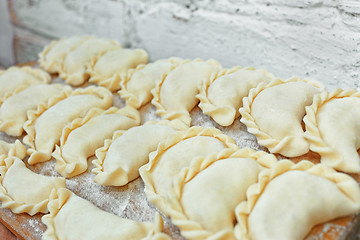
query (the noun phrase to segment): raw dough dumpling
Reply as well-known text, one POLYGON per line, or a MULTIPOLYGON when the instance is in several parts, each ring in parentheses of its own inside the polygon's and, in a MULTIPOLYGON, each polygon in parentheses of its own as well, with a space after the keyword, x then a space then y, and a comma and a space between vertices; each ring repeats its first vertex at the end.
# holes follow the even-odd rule
POLYGON ((309 144, 304 137, 304 132, 302 126, 302 120, 305 114, 305 107, 311 104, 313 99, 314 94, 319 93, 323 87, 318 81, 305 79, 293 78, 286 81, 278 79, 272 81, 267 85, 262 83, 256 88, 251 90, 249 96, 243 99, 243 107, 239 109, 242 116, 240 121, 246 125, 249 132, 256 136, 259 144, 268 148, 271 153, 279 153, 288 157, 293 157, 305 154, 309 151, 309 144))
POLYGON ((0 167, 0 199, 2 203, 2 207, 11 209, 15 213, 28 213, 30 216, 40 212, 43 213, 47 213, 48 211, 47 205, 49 201, 50 196, 56 189, 65 187, 65 179, 61 177, 52 177, 40 175, 33 172, 26 167, 23 161, 16 157, 10 157, 5 159, 5 165, 0 167))
POLYGON ((91 171, 97 175, 94 179, 95 182, 102 185, 121 186, 139 177, 139 168, 149 161, 148 154, 156 149, 160 141, 164 141, 168 137, 175 133, 178 130, 184 130, 188 128, 180 121, 175 120, 170 122, 165 120, 158 122, 149 122, 144 125, 132 128, 126 131, 119 131, 115 132, 112 140, 106 140, 103 147, 102 147, 96 151, 96 159, 92 162, 96 167, 91 171))
POLYGON ((27 112, 30 110, 35 110, 39 104, 48 102, 47 100, 59 94, 63 86, 59 84, 36 84, 38 85, 33 85, 18 93, 6 98, 2 104, 0 104, 0 130, 6 133, 11 136, 21 136, 23 132, 23 125, 27 119, 27 112))
POLYGON ((153 97, 152 103, 157 109, 156 113, 164 119, 170 120, 179 119, 189 126, 190 126, 191 120, 189 112, 196 106, 199 100, 195 97, 199 91, 199 87, 203 84, 203 82, 210 78, 212 74, 216 73, 221 69, 221 65, 214 60, 202 61, 204 60, 196 59, 191 61, 187 61, 179 65, 167 74, 165 74, 163 79, 157 82, 156 86, 152 91, 153 97))
POLYGON ((3 99, 18 92, 19 92, 32 85, 45 83, 49 83, 51 79, 50 75, 43 71, 42 70, 29 67, 11 67, 8 69, 0 72, 0 104, 2 103, 3 99))
POLYGON ((352 178, 346 174, 338 173, 334 170, 322 164, 315 165, 308 161, 304 160, 296 164, 288 160, 281 160, 272 169, 263 171, 259 177, 259 183, 251 186, 247 191, 248 200, 242 203, 237 207, 236 212, 238 223, 236 230, 237 239, 265 240, 269 239, 286 240, 303 240, 313 227, 318 224, 327 222, 333 219, 350 215, 357 213, 360 209, 360 189, 358 183, 352 178))
POLYGON ((116 41, 106 39, 92 38, 85 41, 66 55, 63 62, 62 68, 60 72, 60 77, 64 79, 66 83, 76 86, 80 85, 86 81, 90 77, 86 71, 87 67, 91 60, 91 58, 104 51, 112 49, 121 45, 116 41))
POLYGON ((242 106, 242 98, 248 96, 250 89, 255 87, 262 82, 269 83, 274 77, 273 75, 264 70, 257 70, 253 68, 248 68, 234 67, 234 68, 222 71, 216 75, 214 74, 207 82, 206 80, 200 90, 200 94, 196 95, 200 101, 199 106, 203 112, 211 117, 219 124, 223 126, 230 126, 239 115, 238 109, 242 106))
POLYGON ((345 90, 337 89, 330 93, 324 92, 314 97, 314 103, 306 108, 307 113, 304 119, 306 129, 305 136, 310 143, 310 149, 315 152, 319 153, 321 157, 321 162, 337 170, 352 173, 360 173, 360 158, 357 150, 360 148, 360 92, 353 90, 345 90))
POLYGON ((104 140, 110 138, 116 130, 123 129, 125 130, 140 124, 140 115, 138 111, 131 107, 128 106, 120 109, 113 107, 105 111, 105 110, 97 108, 90 110, 88 114, 83 118, 76 119, 70 124, 63 129, 60 141, 60 146, 56 145, 56 149, 52 155, 56 160, 56 164, 55 169, 64 177, 69 178, 80 174, 87 170, 88 165, 87 162, 88 157, 94 155, 96 149, 102 146, 104 142, 104 140))
POLYGON ((246 192, 249 186, 257 182, 258 175, 264 167, 268 168, 275 164, 277 160, 275 156, 262 151, 256 151, 248 148, 238 150, 230 149, 225 149, 221 153, 210 156, 206 158, 200 158, 194 161, 190 167, 184 169, 181 173, 177 175, 174 181, 173 194, 169 195, 170 204, 169 209, 170 216, 173 223, 180 228, 182 235, 189 239, 222 239, 224 240, 235 239, 234 233, 235 209, 238 204, 246 199, 246 192))
POLYGON ((168 236, 161 232, 163 227, 163 223, 160 215, 156 215, 154 223, 148 222, 139 222, 122 218, 113 214, 106 212, 98 208, 88 201, 82 198, 77 196, 69 190, 64 188, 59 190, 53 195, 49 205, 50 213, 42 217, 42 222, 48 227, 43 236, 43 240, 52 240, 56 239, 63 240, 96 240, 100 239, 113 240, 124 239, 139 240, 143 239, 150 240, 171 240, 168 236))
POLYGON ((161 80, 165 74, 169 72, 177 65, 185 60, 178 58, 171 58, 169 59, 165 59, 159 60, 153 63, 139 65, 136 69, 130 69, 127 74, 123 76, 120 83, 121 89, 118 93, 120 94, 121 98, 125 99, 126 103, 134 107, 135 108, 139 108, 147 103, 151 101, 152 97, 151 91, 155 86, 156 82, 161 80))
POLYGON ((136 68, 140 64, 146 64, 148 61, 148 54, 142 49, 129 49, 117 48, 112 50, 106 51, 99 55, 92 58, 89 68, 88 72, 90 76, 89 82, 95 83, 108 89, 113 92, 120 88, 120 80, 121 75, 127 74, 128 69, 136 68))
POLYGON ((13 157, 11 156, 17 157, 21 159, 25 158, 26 154, 26 148, 18 139, 13 143, 9 143, 2 140, 0 140, 0 165, 4 165, 5 164, 4 161, 6 157, 13 157))
POLYGON ((33 164, 46 161, 50 159, 54 146, 59 143, 63 128, 73 120, 80 117, 84 117, 91 108, 101 108, 106 109, 111 106, 113 97, 110 91, 102 87, 91 86, 83 89, 80 88, 75 90, 71 93, 71 89, 66 86, 60 95, 52 99, 50 99, 46 105, 40 104, 36 111, 29 111, 28 115, 29 119, 24 125, 24 129, 28 135, 24 137, 23 142, 29 146, 28 153, 30 156, 28 160, 29 164, 33 164))
POLYGON ((145 184, 145 192, 149 201, 153 203, 160 211, 166 215, 168 215, 167 208, 167 196, 170 192, 174 176, 180 172, 184 168, 189 166, 193 160, 200 157, 204 157, 215 154, 226 148, 238 149, 238 148, 233 139, 223 134, 220 130, 213 128, 205 128, 196 126, 190 128, 186 131, 178 132, 164 141, 159 143, 156 151, 152 152, 149 156, 149 163, 140 168, 140 174, 145 184))
POLYGON ((75 37, 64 38, 52 42, 47 46, 44 49, 39 55, 39 63, 41 67, 50 73, 56 73, 60 71, 65 55, 85 41, 95 37, 89 36, 73 36, 75 37))

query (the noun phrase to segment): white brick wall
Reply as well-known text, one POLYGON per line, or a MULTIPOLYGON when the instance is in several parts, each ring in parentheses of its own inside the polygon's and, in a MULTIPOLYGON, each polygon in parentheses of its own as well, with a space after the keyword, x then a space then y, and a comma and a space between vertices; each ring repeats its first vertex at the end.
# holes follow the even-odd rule
POLYGON ((7 3, 6 1, 0 1, 0 66, 5 67, 7 67, 13 64, 14 64, 14 58, 12 53, 13 45, 12 40, 13 36, 9 13, 7 3))
POLYGON ((287 78, 294 75, 314 78, 324 82, 331 89, 337 87, 360 89, 360 1, 352 0, 238 0, 227 0, 217 1, 213 0, 193 1, 169 0, 126 0, 120 1, 100 0, 85 0, 20 1, 10 0, 10 5, 16 38, 15 45, 17 61, 36 59, 36 54, 50 39, 77 34, 92 34, 119 40, 124 46, 145 48, 150 54, 152 60, 173 56, 188 58, 200 57, 205 58, 214 58, 227 67, 238 65, 265 68, 280 77, 287 78))

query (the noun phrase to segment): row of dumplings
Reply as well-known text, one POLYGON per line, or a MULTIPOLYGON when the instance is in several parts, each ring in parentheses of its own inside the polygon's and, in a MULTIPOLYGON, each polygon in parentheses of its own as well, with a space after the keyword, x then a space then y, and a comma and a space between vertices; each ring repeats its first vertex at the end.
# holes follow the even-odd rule
MULTIPOLYGON (((338 89, 331 93, 327 92, 322 84, 314 80, 294 78, 284 81, 276 78, 269 72, 252 68, 234 67, 230 69, 223 69, 221 65, 214 60, 204 61, 200 59, 190 60, 184 60, 177 58, 166 59, 147 64, 143 57, 138 56, 139 49, 133 50, 126 49, 134 53, 122 53, 112 54, 110 50, 100 53, 92 52, 83 58, 82 69, 89 69, 90 76, 101 76, 104 82, 112 82, 111 86, 97 81, 96 83, 106 87, 112 91, 120 89, 118 92, 128 105, 137 109, 150 101, 157 109, 156 113, 164 119, 170 120, 179 119, 189 126, 191 123, 190 112, 198 103, 204 114, 208 115, 217 123, 222 126, 230 126, 238 116, 242 116, 241 121, 248 127, 248 131, 256 136, 260 145, 267 147, 273 153, 279 153, 287 157, 302 156, 311 150, 321 155, 322 162, 338 170, 353 173, 360 173, 360 160, 357 150, 360 146, 354 131, 359 128, 356 124, 356 116, 360 114, 359 109, 358 93, 354 90, 344 91, 338 89), (334 106, 338 114, 330 113, 334 106), (349 124, 340 124, 349 120, 349 124), (305 133, 302 127, 305 123, 305 133), (116 77, 116 84, 112 81, 116 77), (342 131, 344 125, 346 130, 342 131)), ((51 73, 55 71, 47 66, 53 66, 60 59, 72 59, 74 55, 84 55, 82 46, 83 42, 90 43, 89 37, 74 37, 54 42, 40 54, 40 64, 51 73)), ((58 68, 55 72, 60 72, 60 77, 65 60, 58 64, 58 68)), ((99 41, 110 42, 105 39, 98 39, 91 37, 91 41, 99 41)))
MULTIPOLYGON (((141 133, 141 128, 157 126, 153 131, 145 131, 149 141, 145 147, 137 148, 135 153, 131 151, 132 143, 125 145, 130 151, 122 150, 121 143, 113 150, 121 152, 119 157, 128 155, 134 157, 149 154, 150 161, 140 168, 140 174, 145 184, 145 192, 148 199, 166 216, 171 218, 172 223, 179 227, 182 235, 189 239, 303 239, 315 225, 327 222, 338 217, 348 216, 360 210, 360 189, 357 182, 348 175, 340 173, 322 164, 314 164, 305 160, 296 164, 288 160, 279 160, 272 154, 247 148, 239 149, 233 139, 214 128, 192 127, 186 130, 177 130, 165 124, 151 123, 129 129, 141 133), (165 131, 161 134, 169 135, 154 145, 162 127, 165 131), (156 151, 149 153, 151 146, 155 146, 156 151)), ((169 239, 161 232, 162 226, 161 218, 157 215, 155 223, 141 223, 121 218, 98 209, 87 201, 77 196, 65 188, 65 179, 61 177, 47 177, 31 172, 20 159, 14 156, 25 157, 25 147, 18 141, 13 144, 4 143, 0 145, 2 163, 0 169, 0 198, 3 207, 10 208, 14 213, 26 212, 32 215, 38 212, 49 213, 41 219, 48 226, 43 239, 65 239, 70 238, 89 239, 106 237, 112 239, 120 236, 124 239, 169 239), (94 224, 98 227, 89 231, 89 226, 94 224), (112 227, 118 231, 111 231, 112 227)), ((118 179, 123 184, 122 171, 126 170, 129 162, 120 165, 122 169, 108 167, 114 171, 107 180, 118 179)))

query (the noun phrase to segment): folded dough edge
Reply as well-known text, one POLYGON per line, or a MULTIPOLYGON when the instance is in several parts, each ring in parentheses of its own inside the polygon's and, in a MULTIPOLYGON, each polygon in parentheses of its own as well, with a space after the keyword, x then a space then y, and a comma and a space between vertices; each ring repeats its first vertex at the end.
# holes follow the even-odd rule
MULTIPOLYGON (((349 97, 353 97, 360 98, 360 92, 353 90, 348 90, 336 89, 331 92, 324 91, 320 93, 315 95, 312 105, 306 107, 306 114, 303 119, 305 126, 306 130, 304 134, 305 137, 310 144, 310 149, 315 152, 320 154, 320 156, 327 156, 327 161, 320 160, 325 164, 333 168, 341 171, 345 171, 341 165, 346 159, 329 146, 327 144, 324 140, 319 130, 316 116, 320 108, 325 104, 331 100, 337 98, 349 97)), ((358 170, 353 169, 357 172, 358 170)))
MULTIPOLYGON (((94 179, 95 182, 101 185, 113 185, 114 179, 118 179, 122 182, 129 182, 128 176, 128 172, 121 168, 117 169, 117 171, 113 171, 109 173, 108 172, 104 172, 103 168, 103 164, 110 146, 115 140, 123 135, 127 130, 117 130, 113 135, 112 139, 108 139, 104 141, 104 146, 96 150, 96 158, 92 162, 95 167, 91 171, 96 175, 94 179)), ((153 125, 157 124, 166 125, 178 130, 185 130, 188 128, 182 121, 178 120, 168 121, 170 120, 163 120, 159 121, 150 121, 141 126, 148 125, 153 125)))
MULTIPOLYGON (((0 70, 0 78, 1 76, 1 75, 7 72, 15 71, 19 71, 27 73, 32 75, 39 80, 39 83, 46 83, 46 84, 50 83, 51 79, 50 75, 46 72, 40 69, 38 69, 27 66, 21 67, 13 66, 5 70, 0 70)), ((2 99, 1 97, 0 100, 0 105, 2 104, 4 100, 17 93, 23 90, 28 87, 30 86, 28 85, 21 85, 23 86, 18 86, 17 88, 10 92, 6 92, 2 99)))
POLYGON ((249 158, 253 159, 261 166, 267 169, 275 165, 278 161, 276 157, 272 154, 267 153, 263 151, 258 151, 248 148, 243 148, 238 150, 230 148, 232 149, 225 149, 219 153, 205 157, 196 158, 189 167, 185 168, 174 178, 172 191, 169 195, 169 206, 168 211, 171 219, 174 224, 179 227, 182 235, 189 239, 217 239, 221 240, 234 239, 234 231, 225 230, 217 232, 212 232, 207 230, 199 223, 187 217, 181 204, 182 193, 184 185, 192 179, 199 173, 215 162, 230 158, 249 158))
POLYGON ((260 173, 258 182, 250 186, 247 191, 247 200, 242 202, 237 206, 235 211, 238 222, 237 226, 235 228, 235 234, 238 239, 250 239, 248 232, 248 218, 257 201, 265 189, 268 183, 278 176, 289 171, 299 170, 300 171, 304 171, 312 175, 322 177, 336 184, 342 193, 360 206, 360 192, 358 184, 353 178, 346 174, 337 172, 333 169, 323 164, 315 164, 307 160, 303 160, 297 163, 291 161, 286 159, 287 160, 281 160, 274 165, 271 169, 264 171, 260 173))
POLYGON ((252 104, 259 93, 268 88, 279 85, 284 84, 291 82, 302 82, 307 83, 321 90, 323 89, 323 85, 319 82, 311 79, 301 79, 297 77, 292 78, 287 80, 275 79, 269 83, 260 83, 257 87, 250 90, 248 97, 243 98, 243 106, 239 110, 241 117, 240 121, 246 125, 249 132, 255 135, 257 139, 259 144, 268 148, 271 153, 277 153, 281 151, 286 149, 293 140, 294 138, 290 136, 286 137, 281 140, 276 139, 260 129, 255 120, 251 114, 251 108, 252 104))
POLYGON ((172 67, 170 71, 165 74, 163 74, 163 76, 161 80, 157 82, 155 88, 151 90, 151 92, 153 96, 153 98, 151 102, 156 108, 156 114, 160 116, 163 119, 171 120, 178 119, 182 121, 189 126, 190 126, 191 120, 190 113, 186 112, 168 112, 165 108, 161 102, 160 95, 161 89, 163 84, 167 77, 174 69, 180 65, 192 62, 205 62, 211 65, 217 66, 221 65, 216 61, 212 59, 205 61, 203 59, 197 58, 193 60, 184 60, 181 64, 175 65, 172 67))
MULTIPOLYGON (((215 138, 222 142, 225 146, 227 148, 239 149, 234 140, 230 137, 224 134, 219 130, 215 128, 205 128, 198 126, 194 126, 185 131, 181 131, 176 133, 170 137, 165 141, 159 143, 157 150, 149 154, 149 162, 143 166, 139 169, 140 175, 143 181, 145 186, 144 190, 149 202, 153 203, 162 213, 167 213, 167 199, 157 194, 153 181, 151 171, 154 169, 162 155, 164 153, 170 148, 182 141, 193 137, 200 136, 207 136, 215 138)), ((168 180, 171 181, 171 179, 168 180)))
MULTIPOLYGON (((132 77, 135 73, 144 69, 148 64, 152 64, 157 62, 160 61, 165 61, 163 60, 159 60, 157 61, 152 63, 144 64, 139 64, 136 68, 132 69, 129 69, 127 73, 120 77, 121 78, 119 83, 120 85, 120 89, 118 92, 121 98, 125 100, 127 105, 130 105, 137 109, 141 107, 143 105, 140 101, 138 96, 129 91, 127 85, 129 81, 131 81, 132 77)), ((174 57, 172 57, 168 59, 165 59, 172 64, 173 64, 173 68, 170 69, 170 71, 177 65, 181 64, 184 60, 174 57)), ((165 78, 164 74, 163 74, 160 79, 164 79, 165 78)), ((156 87, 156 83, 155 81, 155 85, 156 87)))
MULTIPOLYGON (((16 157, 7 157, 4 161, 4 165, 0 166, 0 199, 3 208, 8 208, 16 214, 23 213, 27 213, 32 216, 39 212, 44 213, 48 213, 48 206, 49 198, 35 204, 22 202, 19 202, 13 199, 13 197, 9 194, 7 190, 3 185, 3 181, 9 168, 13 165, 15 161, 22 161, 16 157)), ((61 177, 48 177, 52 182, 54 187, 51 191, 50 196, 59 188, 65 187, 65 179, 61 177)))
POLYGON ((203 112, 205 114, 211 117, 214 121, 223 126, 230 126, 233 122, 239 115, 238 109, 236 109, 231 106, 217 106, 213 103, 211 101, 208 97, 208 89, 212 83, 221 77, 226 75, 231 74, 240 70, 245 70, 256 71, 261 73, 269 78, 274 79, 273 75, 267 71, 263 69, 256 69, 252 67, 244 67, 236 66, 229 69, 225 69, 217 73, 215 73, 208 79, 203 83, 199 89, 199 94, 195 95, 199 100, 199 107, 203 112))

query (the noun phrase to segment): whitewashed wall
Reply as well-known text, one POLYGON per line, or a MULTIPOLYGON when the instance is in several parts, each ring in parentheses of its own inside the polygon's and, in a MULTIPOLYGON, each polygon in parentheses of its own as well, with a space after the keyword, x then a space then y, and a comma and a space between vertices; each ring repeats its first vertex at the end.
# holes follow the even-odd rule
POLYGON ((10 20, 10 15, 8 9, 7 1, 0 1, 0 66, 3 67, 7 67, 13 64, 14 64, 13 45, 12 38, 13 40, 13 35, 12 28, 10 20))
POLYGON ((226 0, 219 1, 211 0, 196 1, 164 0, 55 0, 48 1, 33 0, 10 0, 9 4, 15 36, 15 57, 18 63, 37 59, 37 54, 50 39, 77 34, 92 34, 119 40, 126 47, 143 47, 149 52, 152 60, 174 56, 189 58, 214 58, 227 67, 238 65, 265 68, 284 79, 294 75, 314 78, 326 83, 329 89, 336 87, 360 89, 360 1, 352 0, 226 0))

